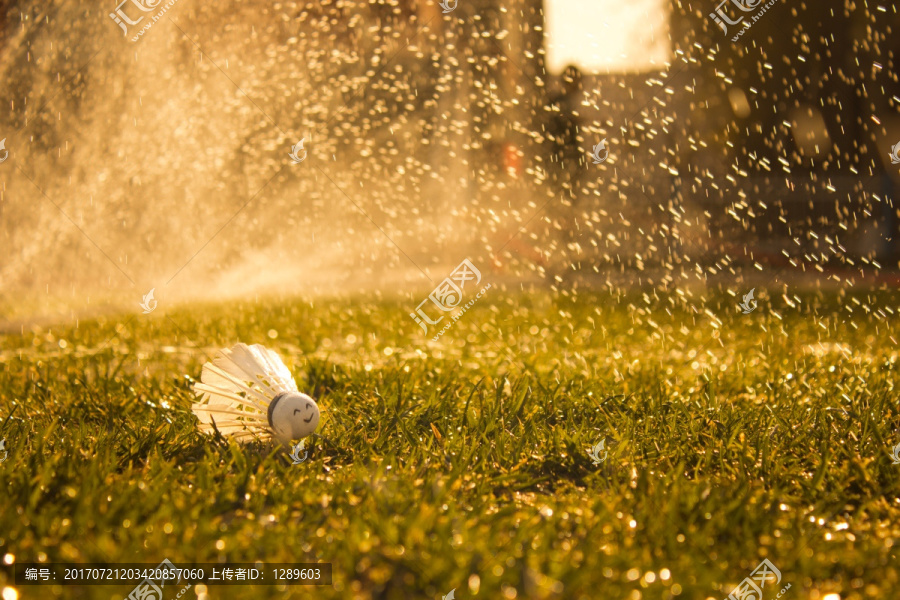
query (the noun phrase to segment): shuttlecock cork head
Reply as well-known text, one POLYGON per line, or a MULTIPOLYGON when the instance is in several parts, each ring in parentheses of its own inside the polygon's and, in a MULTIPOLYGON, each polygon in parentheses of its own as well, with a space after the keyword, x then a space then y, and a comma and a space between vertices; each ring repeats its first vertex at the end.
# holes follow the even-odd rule
POLYGON ((283 443, 308 436, 316 430, 319 420, 319 408, 312 398, 300 392, 290 372, 276 353, 260 345, 250 345, 239 343, 229 349, 221 350, 215 360, 204 364, 200 382, 193 387, 198 399, 191 408, 199 420, 199 429, 207 434, 217 431, 225 435, 230 435, 241 441, 274 437, 283 443))
POLYGON ((319 410, 315 401, 307 395, 299 392, 288 392, 277 395, 269 405, 267 413, 269 426, 278 440, 285 443, 308 436, 315 432, 319 419, 319 410))

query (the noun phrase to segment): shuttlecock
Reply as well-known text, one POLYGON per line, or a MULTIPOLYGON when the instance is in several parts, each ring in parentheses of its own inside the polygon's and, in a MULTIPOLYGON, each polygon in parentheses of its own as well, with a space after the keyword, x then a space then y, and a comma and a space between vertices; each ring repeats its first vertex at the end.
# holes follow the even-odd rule
POLYGON ((316 430, 319 419, 319 408, 311 397, 299 391, 291 374, 278 355, 263 346, 238 343, 233 348, 221 350, 215 360, 204 364, 200 383, 195 384, 194 391, 200 399, 192 407, 200 422, 200 430, 209 434, 216 429, 224 435, 231 435, 242 442, 253 438, 266 439, 272 436, 284 444, 310 435, 316 430))

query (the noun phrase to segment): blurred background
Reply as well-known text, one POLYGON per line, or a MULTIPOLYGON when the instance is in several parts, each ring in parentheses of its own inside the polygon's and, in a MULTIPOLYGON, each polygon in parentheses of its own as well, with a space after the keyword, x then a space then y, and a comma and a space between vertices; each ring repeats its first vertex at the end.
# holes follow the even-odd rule
POLYGON ((460 0, 447 12, 435 1, 392 0, 175 2, 135 43, 130 40, 164 5, 157 0, 106 2, 7 0, 0 3, 0 134, 10 155, 0 168, 0 320, 8 327, 39 318, 77 318, 123 306, 132 311, 151 288, 161 303, 268 293, 400 295, 418 299, 468 256, 497 286, 546 286, 562 293, 582 287, 652 286, 670 291, 712 286, 746 288, 778 281, 807 286, 893 286, 898 282, 898 214, 893 202, 899 174, 889 155, 900 136, 895 3, 778 0, 735 41, 709 15, 718 9, 748 24, 764 3, 743 14, 730 3, 647 0, 460 0), (109 15, 118 9, 145 22, 122 29, 109 15), (303 138, 308 155, 299 165, 290 160, 291 147, 303 138), (604 139, 610 155, 597 165, 590 155, 604 139))

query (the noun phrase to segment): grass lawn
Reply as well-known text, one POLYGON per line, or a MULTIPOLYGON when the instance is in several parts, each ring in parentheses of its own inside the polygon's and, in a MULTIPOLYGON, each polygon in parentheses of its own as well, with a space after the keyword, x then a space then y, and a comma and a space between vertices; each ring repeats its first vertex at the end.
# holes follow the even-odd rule
MULTIPOLYGON (((716 292, 550 295, 544 292, 509 294, 494 288, 434 343, 408 315, 416 302, 302 299, 179 307, 0 336, 0 423, 18 406, 0 434, 10 455, 1 465, 0 555, 19 562, 244 562, 333 562, 334 587, 207 587, 208 598, 440 598, 454 588, 456 599, 722 599, 766 557, 783 573, 780 584, 765 587, 764 600, 773 600, 787 583, 786 600, 896 597, 900 580, 900 469, 888 455, 900 439, 897 295, 884 293, 757 294, 759 309, 741 315, 736 297, 716 292), (306 463, 294 466, 280 447, 210 438, 197 433, 191 385, 215 350, 239 341, 265 344, 279 352, 303 389, 318 399, 323 417, 306 463), (597 467, 587 451, 604 439, 609 457, 597 467)), ((16 587, 19 598, 123 598, 132 586, 16 587)), ((0 573, 0 587, 13 586, 8 573, 0 573)))

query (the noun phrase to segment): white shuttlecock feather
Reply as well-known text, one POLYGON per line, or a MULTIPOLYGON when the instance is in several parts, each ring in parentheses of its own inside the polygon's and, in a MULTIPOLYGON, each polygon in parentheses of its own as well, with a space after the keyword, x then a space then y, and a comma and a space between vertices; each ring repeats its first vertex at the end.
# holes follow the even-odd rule
POLYGON ((217 357, 203 366, 200 383, 194 384, 194 392, 199 398, 192 407, 200 422, 199 427, 202 432, 211 433, 216 429, 224 435, 229 435, 243 442, 253 438, 267 439, 271 436, 284 443, 309 436, 316 430, 319 419, 319 408, 311 397, 300 392, 290 372, 277 354, 261 345, 250 345, 239 343, 230 349, 222 349, 217 357))

